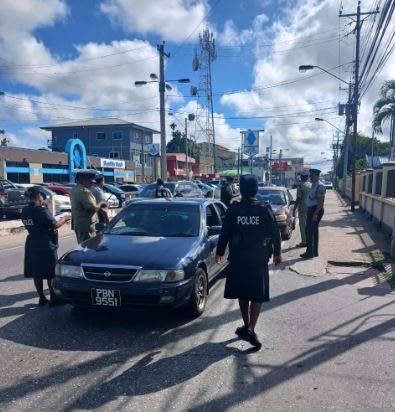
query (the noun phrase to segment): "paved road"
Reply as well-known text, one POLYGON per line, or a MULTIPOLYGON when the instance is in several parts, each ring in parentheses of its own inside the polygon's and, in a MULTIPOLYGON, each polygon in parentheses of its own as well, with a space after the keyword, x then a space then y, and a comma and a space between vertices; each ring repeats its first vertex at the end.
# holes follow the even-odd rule
MULTIPOLYGON (((380 296, 360 296, 355 276, 342 281, 330 274, 317 277, 297 274, 285 267, 271 271, 272 299, 264 308, 258 331, 263 339, 263 349, 252 354, 248 344, 234 339, 234 329, 241 324, 236 302, 222 300, 224 281, 220 280, 212 287, 208 307, 203 316, 192 322, 174 315, 156 314, 79 314, 67 306, 50 309, 37 307, 31 282, 21 276, 22 249, 13 243, 9 249, 1 242, 0 260, 0 411, 70 410, 197 411, 256 411, 266 409, 272 411, 314 411, 318 410, 355 411, 395 410, 395 315, 395 296, 391 293, 380 296)), ((295 262, 293 246, 300 238, 296 236, 284 245, 286 259, 295 262)), ((69 237, 61 240, 61 250, 73 247, 74 237, 69 237)))

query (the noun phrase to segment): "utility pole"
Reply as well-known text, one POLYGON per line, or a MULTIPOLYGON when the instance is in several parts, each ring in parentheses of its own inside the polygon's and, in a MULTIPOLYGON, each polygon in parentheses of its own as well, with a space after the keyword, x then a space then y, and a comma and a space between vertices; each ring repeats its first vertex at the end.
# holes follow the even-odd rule
POLYGON ((269 158, 269 164, 268 162, 269 170, 269 183, 272 184, 272 152, 273 148, 272 135, 270 135, 270 141, 269 158))
POLYGON ((187 123, 188 119, 186 117, 185 119, 185 130, 186 148, 186 177, 188 181, 189 179, 189 169, 188 152, 188 132, 187 123))
POLYGON ((374 147, 375 131, 373 127, 372 133, 372 137, 371 152, 371 160, 370 165, 373 170, 374 162, 374 147))
POLYGON ((361 12, 361 1, 358 1, 357 12, 349 14, 342 14, 342 11, 340 11, 339 17, 348 17, 355 21, 353 17, 356 17, 356 26, 355 30, 356 36, 356 57, 354 75, 354 82, 353 105, 353 128, 352 151, 352 172, 351 205, 351 211, 354 212, 355 210, 356 194, 355 186, 356 174, 356 152, 358 125, 358 117, 359 95, 359 75, 360 53, 360 34, 362 25, 361 22, 361 16, 375 14, 379 13, 379 11, 369 12, 361 12))
POLYGON ((144 184, 145 182, 145 161, 144 144, 144 134, 145 133, 141 132, 141 158, 142 176, 142 180, 144 184))
POLYGON ((164 57, 170 57, 170 53, 165 53, 164 48, 165 41, 161 43, 163 44, 158 45, 157 49, 159 53, 159 83, 160 105, 160 125, 161 147, 161 157, 160 161, 161 171, 161 177, 163 180, 167 180, 167 169, 166 146, 166 135, 165 112, 165 88, 164 65, 164 57))
POLYGON ((280 149, 279 154, 279 175, 280 183, 281 185, 282 175, 282 149, 280 149))
POLYGON ((240 176, 243 175, 243 161, 244 143, 244 132, 242 131, 240 132, 241 136, 241 140, 240 157, 240 176))
POLYGON ((352 116, 350 110, 352 102, 352 85, 350 81, 348 92, 348 100, 346 108, 346 130, 344 138, 344 144, 343 167, 342 197, 346 197, 347 176, 348 172, 348 168, 349 146, 350 138, 349 134, 352 116))

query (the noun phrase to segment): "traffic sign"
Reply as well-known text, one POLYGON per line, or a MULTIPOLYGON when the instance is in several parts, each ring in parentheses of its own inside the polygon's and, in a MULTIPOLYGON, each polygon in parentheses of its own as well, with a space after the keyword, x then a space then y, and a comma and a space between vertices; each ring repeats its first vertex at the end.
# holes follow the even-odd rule
POLYGON ((155 156, 159 155, 159 144, 149 144, 148 147, 148 152, 151 156, 155 156))
POLYGON ((259 132, 250 130, 247 130, 249 131, 244 132, 244 153, 251 156, 259 153, 259 132))

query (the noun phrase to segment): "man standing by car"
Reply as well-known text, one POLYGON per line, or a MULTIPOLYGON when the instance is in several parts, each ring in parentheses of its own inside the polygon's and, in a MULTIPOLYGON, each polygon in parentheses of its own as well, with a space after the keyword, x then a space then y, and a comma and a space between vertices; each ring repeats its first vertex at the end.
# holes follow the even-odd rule
POLYGON ((157 180, 155 192, 155 198, 164 198, 162 197, 168 198, 169 196, 169 198, 173 197, 171 191, 167 188, 164 185, 163 179, 159 178, 157 180))
POLYGON ((255 197, 258 191, 258 181, 254 176, 250 175, 241 176, 240 183, 241 201, 234 204, 229 208, 225 217, 218 243, 216 255, 216 262, 220 264, 228 244, 229 246, 229 270, 227 276, 224 297, 228 299, 238 299, 244 324, 242 327, 237 328, 235 333, 241 338, 248 341, 257 349, 261 349, 261 344, 256 334, 255 329, 260 312, 262 303, 269 300, 269 275, 268 264, 271 254, 271 248, 273 248, 274 260, 275 265, 281 263, 281 239, 279 229, 271 209, 258 201, 255 197))
POLYGON ((227 177, 226 178, 226 182, 221 187, 221 202, 223 203, 228 207, 230 206, 232 201, 233 195, 233 190, 232 186, 234 179, 233 177, 229 176, 227 177))
POLYGON ((79 171, 76 176, 76 181, 77 185, 72 189, 71 196, 72 220, 72 228, 75 232, 79 244, 95 235, 95 225, 97 222, 97 212, 102 208, 106 206, 105 203, 97 203, 91 191, 92 185, 97 172, 88 169, 79 171))
POLYGON ((321 183, 319 179, 321 171, 317 169, 310 169, 310 179, 312 186, 306 201, 307 209, 306 232, 306 237, 307 247, 306 252, 300 255, 303 259, 310 259, 314 257, 318 257, 319 237, 319 225, 324 213, 324 205, 326 190, 325 186, 321 183))
POLYGON ((306 200, 311 189, 311 184, 312 183, 308 182, 309 174, 308 170, 303 170, 300 175, 301 182, 297 185, 297 197, 296 202, 294 206, 293 214, 294 218, 296 214, 296 210, 298 210, 299 224, 301 236, 301 242, 295 247, 306 247, 306 231, 307 209, 306 200))
MULTIPOLYGON (((104 176, 101 174, 97 174, 94 179, 95 183, 93 185, 91 189, 91 191, 96 200, 96 204, 105 203, 105 193, 103 189, 104 185, 104 176)), ((108 224, 109 220, 107 212, 104 208, 100 208, 98 212, 98 217, 99 223, 108 224)))

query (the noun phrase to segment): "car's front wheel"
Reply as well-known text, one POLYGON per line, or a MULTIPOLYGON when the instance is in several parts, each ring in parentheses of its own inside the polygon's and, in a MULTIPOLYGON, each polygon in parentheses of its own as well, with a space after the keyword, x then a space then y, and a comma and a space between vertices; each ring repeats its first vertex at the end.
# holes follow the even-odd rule
POLYGON ((194 285, 190 299, 187 305, 187 310, 188 314, 192 317, 197 317, 201 315, 204 311, 207 301, 208 289, 208 285, 207 276, 204 270, 200 268, 198 268, 195 274, 195 278, 194 285))

